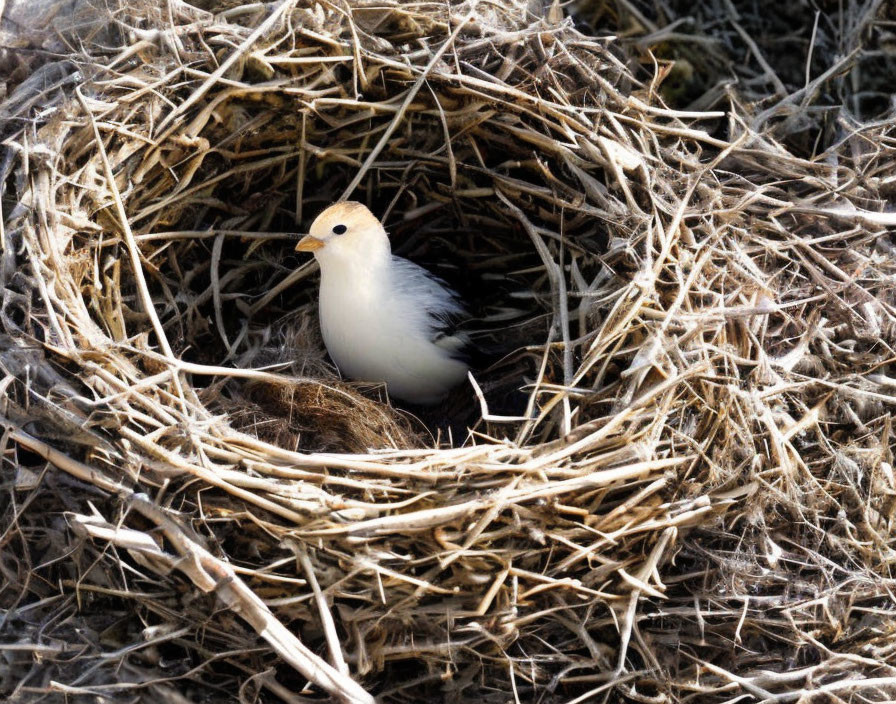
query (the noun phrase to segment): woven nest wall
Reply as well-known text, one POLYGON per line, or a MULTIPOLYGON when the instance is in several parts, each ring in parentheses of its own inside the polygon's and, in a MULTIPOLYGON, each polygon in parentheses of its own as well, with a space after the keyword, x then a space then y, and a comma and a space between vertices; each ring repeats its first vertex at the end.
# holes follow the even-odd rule
POLYGON ((759 63, 760 80, 729 91, 711 77, 726 68, 716 44, 698 68, 706 87, 689 108, 670 74, 698 60, 654 63, 648 49, 674 39, 634 9, 584 6, 577 26, 557 5, 507 1, 450 4, 283 2, 262 5, 66 6, 51 54, 12 54, 5 118, 0 361, 4 436, 0 691, 12 701, 308 701, 387 701, 789 701, 816 695, 881 701, 896 692, 893 580, 896 485, 892 468, 894 309, 894 122, 884 100, 875 119, 860 123, 864 47, 886 27, 884 12, 871 2, 838 37, 815 27, 831 60, 796 89, 759 63), (293 251, 294 238, 325 205, 344 196, 366 202, 388 227, 395 250, 419 261, 451 260, 508 354, 476 376, 482 396, 463 388, 447 407, 421 419, 389 403, 380 390, 343 381, 328 363, 316 326, 316 270, 293 251), (609 33, 635 26, 636 41, 604 38, 609 33))

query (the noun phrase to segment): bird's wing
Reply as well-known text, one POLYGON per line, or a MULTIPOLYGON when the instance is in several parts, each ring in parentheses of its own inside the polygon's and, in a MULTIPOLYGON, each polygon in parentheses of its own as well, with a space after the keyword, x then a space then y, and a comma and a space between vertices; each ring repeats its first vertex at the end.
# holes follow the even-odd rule
POLYGON ((454 356, 464 357, 464 349, 469 343, 469 337, 458 329, 459 325, 470 317, 458 294, 441 279, 422 267, 402 257, 393 256, 394 285, 397 293, 402 294, 419 306, 426 312, 431 331, 431 338, 434 344, 444 348, 454 356))

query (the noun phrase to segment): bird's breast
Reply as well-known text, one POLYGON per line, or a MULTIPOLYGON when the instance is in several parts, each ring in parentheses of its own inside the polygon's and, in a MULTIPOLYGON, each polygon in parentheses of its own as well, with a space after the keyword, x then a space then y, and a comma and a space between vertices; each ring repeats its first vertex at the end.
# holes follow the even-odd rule
POLYGON ((389 336, 389 319, 383 297, 369 285, 356 285, 346 286, 332 285, 322 282, 320 302, 321 331, 328 351, 333 360, 343 373, 350 376, 363 376, 366 371, 365 360, 379 358, 378 352, 389 336))

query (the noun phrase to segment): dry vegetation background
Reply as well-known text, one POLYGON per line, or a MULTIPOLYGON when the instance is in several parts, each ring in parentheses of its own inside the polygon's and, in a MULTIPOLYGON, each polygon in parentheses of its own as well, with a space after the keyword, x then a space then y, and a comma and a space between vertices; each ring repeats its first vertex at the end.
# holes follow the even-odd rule
POLYGON ((2 2, 2 251, 0 255, 0 424, 0 698, 12 702, 420 702, 877 702, 896 698, 896 483, 892 464, 896 326, 896 106, 896 11, 890 2, 609 1, 605 2, 282 0, 270 3, 88 0, 38 3, 2 2), (364 201, 385 218, 395 249, 422 262, 450 261, 507 357, 477 376, 483 401, 465 389, 440 412, 421 418, 388 405, 378 391, 342 383, 327 364, 315 327, 315 269, 292 252, 290 236, 341 195, 364 201))

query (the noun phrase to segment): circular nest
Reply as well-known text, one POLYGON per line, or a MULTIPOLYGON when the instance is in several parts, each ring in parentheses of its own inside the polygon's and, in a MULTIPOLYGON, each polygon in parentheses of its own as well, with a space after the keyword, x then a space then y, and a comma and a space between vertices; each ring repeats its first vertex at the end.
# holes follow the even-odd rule
MULTIPOLYGON (((307 688, 345 701, 494 700, 571 700, 604 692, 633 702, 791 691, 794 682, 839 682, 861 669, 869 699, 886 690, 894 656, 879 650, 896 621, 885 585, 894 550, 889 368, 894 342, 892 216, 881 211, 893 192, 893 123, 852 129, 818 158, 798 151, 806 129, 780 97, 726 113, 669 109, 658 94, 663 74, 645 79, 616 42, 584 34, 554 6, 509 0, 454 4, 283 2, 206 11, 178 2, 116 9, 109 24, 78 25, 82 44, 62 61, 45 62, 5 103, 6 119, 36 118, 6 140, 0 356, 11 496, 19 551, 3 569, 19 606, 30 603, 45 622, 8 603, 7 623, 27 641, 77 642, 87 660, 118 650, 115 672, 48 655, 31 689, 63 682, 74 693, 137 692, 151 701, 173 694, 224 701, 252 694, 265 702, 307 688), (294 238, 326 204, 345 196, 363 201, 383 219, 396 251, 423 263, 450 262, 503 356, 446 406, 420 418, 390 404, 380 390, 342 381, 327 361, 316 327, 316 269, 292 250, 294 238), (889 625, 861 626, 861 611, 889 625)), ((7 668, 8 692, 26 677, 15 663, 7 668)))

